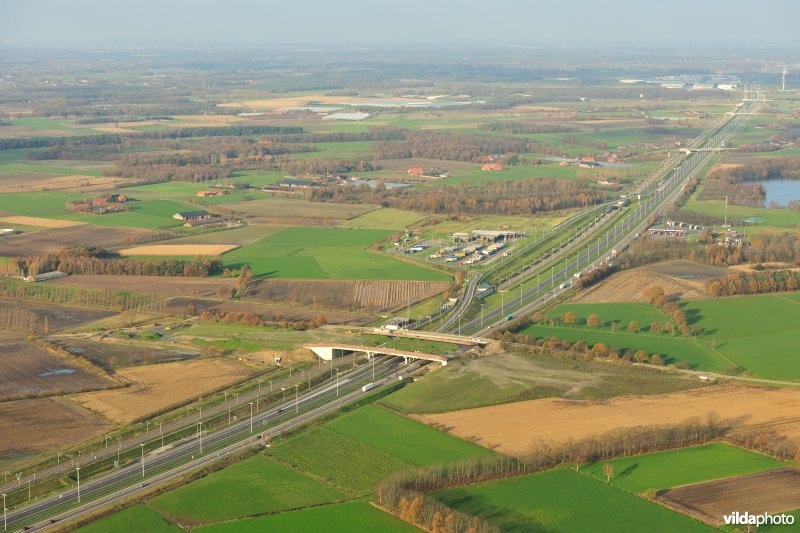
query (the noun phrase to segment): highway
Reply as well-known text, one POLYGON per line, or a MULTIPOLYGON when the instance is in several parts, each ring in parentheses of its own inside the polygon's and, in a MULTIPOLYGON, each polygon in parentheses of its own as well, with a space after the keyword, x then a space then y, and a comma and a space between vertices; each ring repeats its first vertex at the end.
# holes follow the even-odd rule
POLYGON ((503 326, 509 314, 518 315, 527 313, 542 306, 570 287, 575 275, 579 275, 605 261, 611 261, 616 253, 625 247, 651 224, 652 217, 678 197, 686 181, 698 175, 713 158, 717 148, 723 148, 725 144, 741 127, 745 119, 762 104, 764 98, 759 94, 756 99, 747 99, 739 110, 724 116, 694 141, 682 156, 677 155, 668 161, 669 165, 662 165, 664 174, 658 179, 649 180, 639 186, 641 198, 636 207, 631 206, 623 220, 618 220, 612 228, 607 228, 602 225, 596 226, 593 233, 579 235, 564 248, 574 250, 593 236, 601 235, 593 244, 587 245, 585 254, 580 252, 565 260, 563 266, 557 267, 554 263, 549 273, 542 274, 543 262, 538 268, 529 270, 531 274, 536 271, 545 279, 503 302, 502 308, 495 307, 459 326, 454 326, 470 306, 469 293, 465 293, 452 315, 448 317, 445 328, 463 335, 484 336, 503 326))
MULTIPOLYGON (((195 409, 188 415, 166 423, 159 427, 156 423, 151 424, 152 429, 121 441, 118 445, 113 435, 109 435, 110 446, 97 449, 85 448, 83 464, 89 459, 100 460, 117 456, 118 452, 124 453, 134 449, 138 451, 140 444, 160 441, 162 435, 167 436, 188 427, 196 427, 201 413, 206 420, 225 413, 231 408, 246 404, 251 401, 263 401, 271 393, 265 386, 263 391, 257 388, 237 396, 229 394, 229 400, 206 408, 200 413, 195 409)), ((296 372, 290 377, 273 382, 270 386, 275 390, 292 387, 297 383, 306 383, 309 379, 314 380, 330 372, 332 367, 338 368, 352 364, 354 355, 338 358, 333 362, 303 371, 296 372)), ((70 458, 65 451, 60 454, 65 457, 59 463, 36 471, 35 477, 36 483, 41 483, 53 477, 60 476, 74 469, 74 461, 75 451, 73 450, 70 458)), ((10 494, 20 489, 18 482, 13 480, 0 487, 0 493, 10 494)), ((265 385, 273 380, 262 378, 265 385)), ((25 486, 25 479, 31 475, 29 471, 27 476, 21 481, 25 486)))
POLYGON ((201 439, 196 436, 144 455, 144 460, 139 459, 121 468, 80 484, 80 504, 77 486, 10 511, 7 515, 9 531, 28 527, 35 531, 53 526, 50 522, 58 523, 85 515, 101 507, 138 493, 148 491, 152 485, 178 477, 225 456, 248 447, 257 446, 256 435, 267 434, 271 437, 300 426, 364 395, 361 386, 371 381, 382 387, 395 381, 399 375, 408 375, 422 368, 427 362, 419 361, 403 365, 399 359, 388 358, 375 358, 375 364, 364 364, 339 378, 338 383, 327 383, 306 393, 252 415, 214 432, 203 431, 201 439))

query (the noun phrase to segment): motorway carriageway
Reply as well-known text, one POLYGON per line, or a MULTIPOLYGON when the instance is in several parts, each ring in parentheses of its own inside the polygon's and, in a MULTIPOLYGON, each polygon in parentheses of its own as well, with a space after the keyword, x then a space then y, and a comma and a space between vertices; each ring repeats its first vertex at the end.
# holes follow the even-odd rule
POLYGON ((40 530, 51 526, 50 517, 54 517, 56 523, 74 519, 108 504, 146 489, 153 484, 169 480, 211 463, 224 456, 257 444, 254 435, 267 433, 272 437, 330 412, 367 394, 360 389, 363 384, 373 382, 382 387, 392 383, 398 376, 413 373, 426 365, 428 361, 418 361, 404 365, 398 358, 375 358, 374 377, 372 363, 363 364, 338 380, 339 397, 335 381, 322 387, 278 405, 253 414, 251 431, 251 418, 247 417, 229 426, 202 437, 203 455, 200 454, 201 439, 196 437, 161 451, 156 450, 144 456, 145 477, 142 477, 141 458, 124 467, 82 484, 80 490, 81 501, 85 506, 70 510, 78 501, 77 487, 22 507, 8 514, 8 527, 12 530, 29 526, 31 530, 40 530))

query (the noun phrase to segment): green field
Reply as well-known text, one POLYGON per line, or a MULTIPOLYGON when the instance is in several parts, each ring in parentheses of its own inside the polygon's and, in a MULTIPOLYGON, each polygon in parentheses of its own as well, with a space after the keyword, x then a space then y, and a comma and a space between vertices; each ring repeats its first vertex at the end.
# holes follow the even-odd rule
POLYGON ((610 328, 612 322, 616 322, 619 329, 624 329, 630 321, 636 320, 640 323, 641 331, 649 331, 649 325, 653 322, 663 323, 669 321, 667 317, 651 305, 644 303, 630 302, 632 303, 603 303, 581 304, 561 304, 546 314, 554 319, 561 317, 566 313, 572 311, 576 316, 576 326, 586 327, 586 318, 592 314, 597 314, 600 320, 600 328, 610 328))
POLYGON ((156 200, 136 202, 131 202, 128 206, 129 211, 99 215, 69 213, 65 211, 65 205, 68 200, 81 197, 81 195, 70 193, 41 191, 43 192, 7 193, 0 196, 0 210, 19 215, 56 219, 81 221, 103 226, 110 226, 135 227, 147 229, 154 229, 180 226, 182 222, 171 218, 176 212, 196 210, 196 207, 186 203, 168 200, 156 200))
POLYGON ((337 418, 326 424, 328 429, 362 442, 381 451, 419 466, 423 466, 456 461, 470 457, 492 455, 490 451, 394 413, 384 408, 373 405, 368 405, 337 418))
POLYGON ((342 223, 339 227, 352 228, 365 228, 395 230, 400 230, 425 218, 427 216, 414 212, 391 208, 381 208, 367 213, 342 223))
POLYGON ((617 366, 594 362, 565 360, 514 354, 496 354, 489 358, 472 359, 458 358, 428 374, 422 379, 399 390, 380 400, 382 404, 404 413, 436 413, 546 397, 560 397, 572 399, 600 399, 629 394, 662 394, 699 386, 698 382, 652 369, 617 366))
POLYGON ((288 468, 262 455, 257 455, 179 488, 159 496, 150 502, 153 507, 168 516, 194 522, 213 522, 316 505, 345 499, 343 493, 288 468))
MULTIPOLYGON (((754 217, 762 220, 759 225, 753 227, 754 231, 764 227, 779 228, 787 230, 796 230, 800 224, 800 212, 788 209, 775 209, 740 206, 729 204, 727 210, 728 220, 737 227, 743 220, 754 217)), ((686 210, 712 215, 722 219, 725 215, 725 200, 696 200, 696 193, 685 205, 686 210)), ((748 226, 747 232, 752 231, 748 226)))
POLYGON ((753 376, 777 379, 800 380, 800 353, 797 349, 800 344, 800 292, 776 295, 764 295, 698 300, 685 303, 683 309, 690 324, 698 324, 703 331, 699 339, 706 345, 715 345, 719 351, 753 376))
POLYGON ((172 533, 182 531, 180 527, 169 522, 155 510, 141 504, 129 508, 84 526, 77 530, 83 533, 128 533, 134 525, 138 531, 152 533, 172 533))
POLYGON ((446 274, 365 250, 367 246, 388 236, 391 232, 384 230, 299 227, 291 227, 224 255, 225 263, 235 268, 245 264, 249 264, 255 275, 266 277, 326 279, 423 280, 437 281, 450 279, 446 274))
POLYGON ((678 513, 571 470, 555 470, 539 474, 445 490, 434 494, 443 502, 466 513, 479 516, 504 531, 513 532, 543 531, 572 533, 577 532, 616 531, 651 533, 709 531, 713 529, 678 513))
POLYGON ((608 330, 596 330, 588 328, 562 327, 554 327, 538 325, 530 325, 519 332, 539 338, 545 338, 554 337, 572 342, 584 341, 590 346, 602 342, 612 349, 619 350, 643 350, 649 354, 658 354, 665 358, 667 364, 683 362, 691 369, 704 370, 718 372, 722 370, 726 362, 718 356, 708 347, 692 338, 674 337, 644 333, 633 334, 625 332, 612 332, 608 330))
POLYGON ((605 482, 603 467, 605 463, 613 464, 615 475, 611 478, 611 483, 634 493, 641 493, 651 489, 659 490, 679 486, 768 470, 780 467, 790 463, 776 460, 770 457, 721 443, 712 443, 704 445, 630 457, 624 457, 609 461, 596 463, 583 467, 581 471, 605 482))
POLYGON ((366 443, 349 437, 323 426, 305 431, 286 441, 274 445, 269 453, 284 462, 313 476, 321 478, 339 487, 358 492, 371 491, 375 485, 394 472, 416 467, 409 462, 370 446, 366 443))
POLYGON ((259 533, 267 531, 302 533, 318 533, 322 531, 332 531, 356 533, 391 532, 412 532, 420 530, 364 502, 348 502, 267 516, 195 528, 194 531, 205 533, 259 533))

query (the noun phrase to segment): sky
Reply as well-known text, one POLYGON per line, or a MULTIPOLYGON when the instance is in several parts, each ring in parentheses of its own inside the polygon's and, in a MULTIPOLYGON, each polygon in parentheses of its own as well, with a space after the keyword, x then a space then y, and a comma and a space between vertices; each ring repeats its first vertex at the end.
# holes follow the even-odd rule
POLYGON ((796 27, 800 17, 800 0, 403 0, 397 1, 359 0, 0 0, 0 43, 34 43, 60 45, 163 45, 167 44, 254 45, 275 45, 304 43, 386 45, 408 44, 431 45, 439 44, 483 46, 528 45, 660 45, 679 46, 800 45, 796 27))

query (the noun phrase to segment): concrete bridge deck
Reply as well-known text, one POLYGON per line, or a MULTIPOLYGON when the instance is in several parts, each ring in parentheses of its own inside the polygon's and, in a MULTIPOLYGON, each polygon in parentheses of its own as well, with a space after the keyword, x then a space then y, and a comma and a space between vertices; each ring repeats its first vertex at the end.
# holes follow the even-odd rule
POLYGON ((370 346, 360 345, 335 343, 337 344, 304 344, 303 347, 311 350, 322 359, 329 360, 345 355, 352 352, 364 352, 370 357, 377 355, 387 355, 401 357, 407 360, 411 359, 426 360, 440 363, 442 366, 446 365, 451 357, 446 355, 430 354, 419 352, 393 349, 376 346, 370 346))

